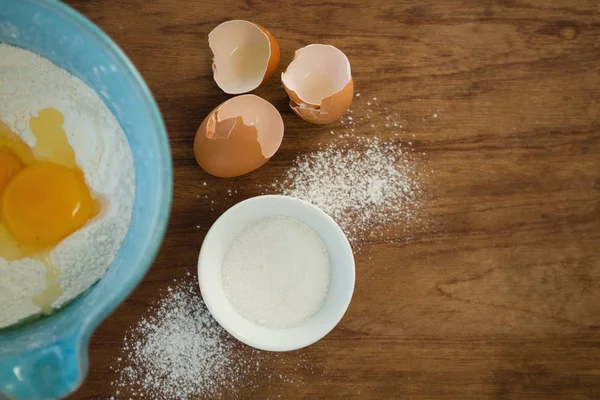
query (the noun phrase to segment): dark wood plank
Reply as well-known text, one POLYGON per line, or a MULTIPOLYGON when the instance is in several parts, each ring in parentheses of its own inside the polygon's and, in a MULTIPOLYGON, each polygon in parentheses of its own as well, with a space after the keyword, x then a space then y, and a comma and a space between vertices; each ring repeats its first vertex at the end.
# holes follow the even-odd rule
MULTIPOLYGON (((345 51, 351 59, 357 89, 363 99, 377 97, 377 119, 395 111, 402 122, 402 139, 412 141, 416 153, 424 152, 419 165, 428 171, 423 223, 412 228, 412 241, 398 240, 391 243, 371 242, 357 256, 358 280, 354 299, 344 321, 324 340, 304 350, 270 358, 264 363, 266 371, 279 371, 295 381, 275 384, 256 376, 256 387, 238 392, 237 399, 283 398, 288 399, 600 399, 600 48, 600 3, 596 0, 472 0, 306 1, 70 0, 71 4, 113 37, 137 65, 157 98, 169 131, 175 167, 175 193, 171 221, 165 242, 152 270, 134 294, 99 328, 92 339, 90 373, 84 386, 71 399, 107 399, 114 393, 109 383, 117 376, 110 368, 121 347, 123 336, 173 279, 194 271, 199 247, 209 227, 220 214, 237 201, 263 193, 259 185, 281 178, 295 157, 328 140, 329 128, 310 126, 291 114, 276 77, 257 93, 273 102, 285 116, 286 136, 280 151, 270 163, 248 176, 224 181, 209 177, 196 166, 192 150, 194 132, 207 113, 226 98, 212 80, 207 35, 216 24, 231 18, 249 19, 267 27, 278 38, 282 51, 282 69, 291 60, 294 50, 309 43, 332 43, 345 51), (297 368, 299 357, 312 367, 297 368), (229 188, 239 190, 235 197, 226 196, 229 188), (214 212, 204 195, 216 201, 214 212)), ((381 130, 378 134, 389 138, 391 131, 381 130)))

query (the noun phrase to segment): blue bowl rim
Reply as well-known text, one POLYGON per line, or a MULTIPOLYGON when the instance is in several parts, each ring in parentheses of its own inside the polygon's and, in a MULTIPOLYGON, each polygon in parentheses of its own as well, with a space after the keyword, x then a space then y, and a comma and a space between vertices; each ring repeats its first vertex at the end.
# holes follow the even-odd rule
MULTIPOLYGON (((114 311, 135 289, 149 270, 159 251, 167 229, 172 202, 173 188, 173 180, 172 159, 167 131, 158 106, 149 88, 140 73, 123 51, 112 39, 90 20, 71 7, 58 0, 25 0, 25 1, 50 8, 59 15, 61 14, 84 31, 89 33, 107 52, 112 53, 122 62, 125 67, 122 71, 136 82, 152 119, 152 124, 163 133, 156 138, 159 143, 159 159, 164 160, 163 170, 159 190, 162 194, 156 198, 158 212, 152 215, 151 227, 153 226, 152 234, 148 237, 144 244, 144 255, 140 263, 146 268, 138 268, 129 283, 117 289, 114 294, 90 313, 78 325, 73 327, 78 333, 74 336, 79 338, 79 345, 85 348, 92 333, 108 315, 114 311)), ((24 330, 35 329, 36 322, 31 326, 26 325, 22 327, 24 330)), ((40 322, 45 321, 44 317, 40 322)), ((51 314, 48 318, 52 318, 51 314)))

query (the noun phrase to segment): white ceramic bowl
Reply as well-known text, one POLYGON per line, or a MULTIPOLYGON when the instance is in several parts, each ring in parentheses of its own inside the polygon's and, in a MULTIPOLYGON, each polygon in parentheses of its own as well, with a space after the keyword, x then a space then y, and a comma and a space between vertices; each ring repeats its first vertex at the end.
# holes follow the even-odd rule
POLYGON ((312 344, 327 335, 339 322, 348 308, 353 293, 355 281, 355 265, 351 247, 346 237, 334 220, 321 210, 308 202, 285 196, 268 195, 251 198, 240 203, 227 210, 211 227, 201 247, 198 263, 198 277, 202 296, 208 309, 221 326, 240 341, 258 349, 274 351, 286 351, 298 349, 312 344), (331 268, 331 281, 327 295, 320 310, 300 325, 284 329, 274 329, 257 325, 238 314, 226 297, 222 283, 222 261, 230 243, 243 229, 253 222, 271 216, 285 216, 293 218, 312 228, 322 239, 329 253, 331 268))

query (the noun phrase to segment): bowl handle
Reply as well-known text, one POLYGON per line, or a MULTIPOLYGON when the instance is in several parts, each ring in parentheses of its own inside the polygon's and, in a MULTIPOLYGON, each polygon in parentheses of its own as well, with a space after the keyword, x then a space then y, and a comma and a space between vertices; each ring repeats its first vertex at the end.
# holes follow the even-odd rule
POLYGON ((80 326, 68 335, 60 338, 47 346, 30 350, 26 352, 0 358, 0 400, 5 396, 10 400, 48 400, 61 399, 76 390, 82 383, 88 368, 87 351, 89 339, 89 335, 81 333, 80 326))

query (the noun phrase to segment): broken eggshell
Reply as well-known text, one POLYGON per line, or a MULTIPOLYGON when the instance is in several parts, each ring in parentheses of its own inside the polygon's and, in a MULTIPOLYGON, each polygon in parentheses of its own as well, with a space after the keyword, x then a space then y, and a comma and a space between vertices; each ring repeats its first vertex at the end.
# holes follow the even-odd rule
POLYGON ((272 104, 256 95, 249 94, 234 97, 217 106, 204 120, 197 131, 194 143, 194 152, 197 162, 204 171, 216 177, 233 177, 243 175, 257 169, 269 160, 279 148, 283 138, 284 128, 283 121, 280 114, 272 104))
POLYGON ((337 121, 348 109, 352 102, 354 89, 349 60, 343 52, 331 45, 313 44, 297 50, 293 60, 282 74, 282 83, 290 99, 290 106, 295 113, 306 121, 317 124, 328 124, 337 121))
POLYGON ((220 24, 209 33, 208 38, 210 47, 213 54, 213 77, 218 86, 225 92, 231 94, 237 94, 249 92, 257 88, 273 74, 279 63, 280 57, 280 52, 278 44, 273 35, 260 25, 245 20, 232 20, 220 24))

